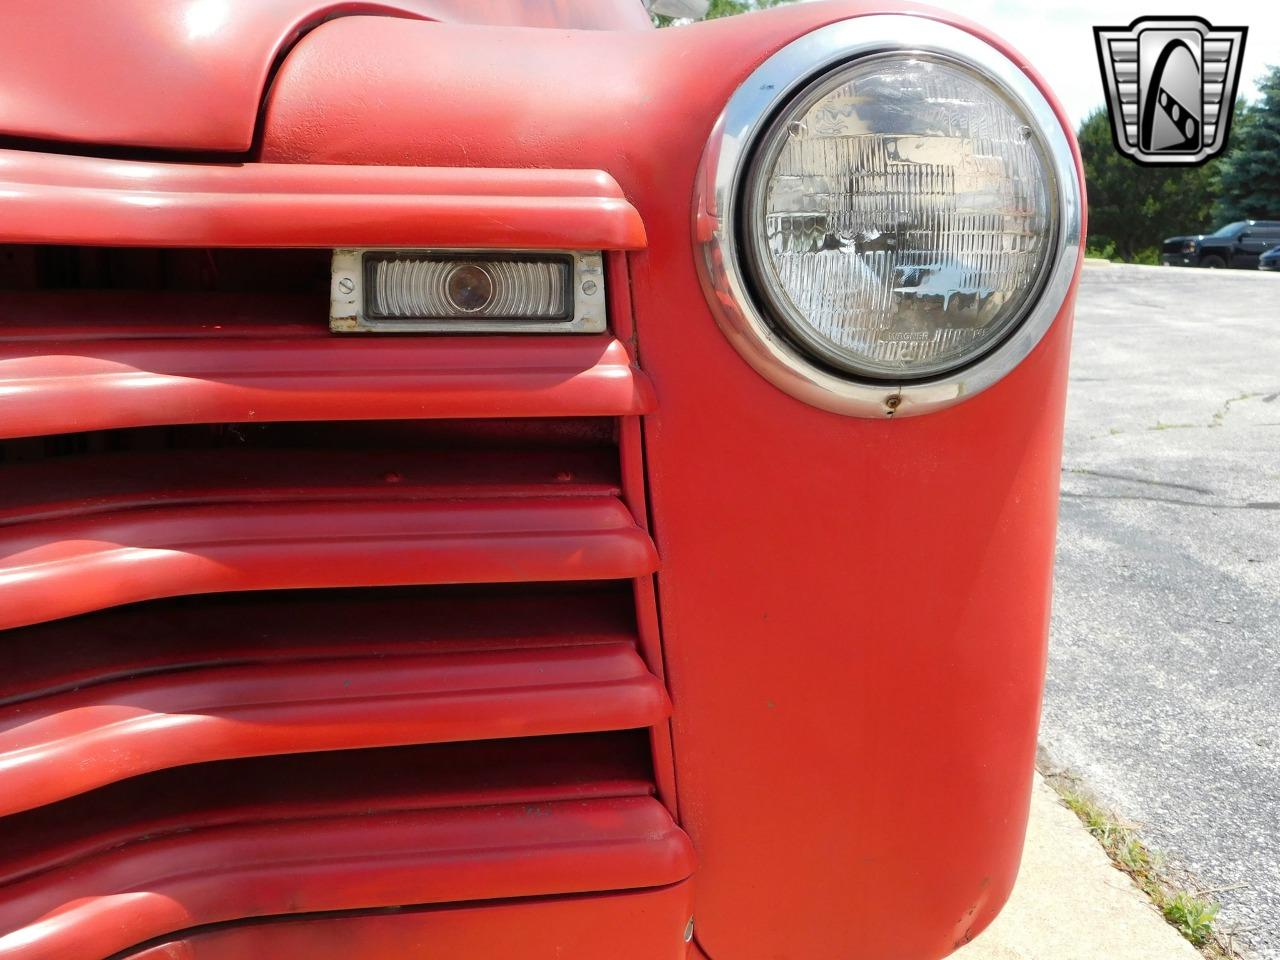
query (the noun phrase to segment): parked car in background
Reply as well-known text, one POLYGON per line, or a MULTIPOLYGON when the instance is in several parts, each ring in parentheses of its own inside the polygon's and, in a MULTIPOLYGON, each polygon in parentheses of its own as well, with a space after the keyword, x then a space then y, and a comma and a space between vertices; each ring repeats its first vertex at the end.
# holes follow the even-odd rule
POLYGON ((1221 268, 1227 267, 1246 268, 1258 267, 1261 254, 1280 244, 1280 221, 1249 220, 1230 223, 1208 235, 1178 236, 1165 239, 1162 245, 1161 261, 1163 265, 1221 268))
POLYGON ((1266 251, 1259 259, 1258 269, 1266 271, 1280 271, 1280 244, 1266 251))

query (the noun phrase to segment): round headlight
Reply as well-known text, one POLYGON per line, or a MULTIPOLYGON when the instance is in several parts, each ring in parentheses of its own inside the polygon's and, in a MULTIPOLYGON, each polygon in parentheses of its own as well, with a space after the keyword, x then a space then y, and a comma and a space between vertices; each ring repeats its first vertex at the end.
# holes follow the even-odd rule
POLYGON ((763 139, 766 148, 755 162, 743 211, 754 275, 787 332, 822 361, 851 373, 877 379, 923 378, 950 370, 987 351, 1018 321, 1054 252, 1055 188, 1042 143, 1024 109, 967 67, 938 57, 889 54, 862 59, 811 84, 776 118, 763 139))
POLYGON ((709 144, 698 213, 704 275, 719 321, 744 356, 777 385, 817 405, 847 413, 882 416, 927 412, 991 386, 1029 353, 1053 321, 1071 285, 1080 244, 1080 190, 1069 140, 1052 109, 1026 73, 993 46, 959 28, 909 15, 872 15, 825 26, 787 45, 758 68, 732 98, 709 144))

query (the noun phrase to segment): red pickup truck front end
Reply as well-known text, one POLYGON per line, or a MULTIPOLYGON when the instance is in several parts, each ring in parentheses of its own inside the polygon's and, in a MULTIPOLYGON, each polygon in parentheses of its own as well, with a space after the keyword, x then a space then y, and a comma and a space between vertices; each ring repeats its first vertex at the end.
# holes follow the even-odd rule
POLYGON ((1068 347, 1083 216, 1078 154, 1061 114, 1028 64, 973 25, 914 4, 836 0, 657 31, 638 2, 217 0, 99 5, 53 0, 0 16, 0 560, 0 960, 411 960, 938 959, 981 932, 1010 893, 1024 835, 1045 656, 1068 347))

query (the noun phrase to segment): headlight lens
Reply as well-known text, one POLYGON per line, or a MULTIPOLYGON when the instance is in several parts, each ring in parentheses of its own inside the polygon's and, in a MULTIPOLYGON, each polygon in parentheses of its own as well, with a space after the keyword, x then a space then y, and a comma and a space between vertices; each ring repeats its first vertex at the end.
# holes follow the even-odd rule
POLYGON ((746 185, 743 226, 753 277, 785 333, 807 352, 834 367, 865 378, 898 381, 927 378, 960 367, 992 349, 1023 318, 1054 259, 1058 192, 1045 146, 1034 123, 1017 102, 968 67, 929 53, 867 56, 820 78, 791 101, 768 129, 746 185))

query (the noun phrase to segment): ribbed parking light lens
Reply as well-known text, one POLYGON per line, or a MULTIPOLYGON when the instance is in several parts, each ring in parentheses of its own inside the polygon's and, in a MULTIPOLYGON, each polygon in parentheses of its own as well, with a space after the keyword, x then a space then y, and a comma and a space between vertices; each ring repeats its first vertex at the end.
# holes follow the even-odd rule
POLYGON ((505 259, 481 260, 434 259, 391 254, 367 257, 366 308, 371 317, 390 319, 431 319, 466 318, 540 320, 563 319, 571 313, 569 260, 565 259, 527 260, 505 259))

